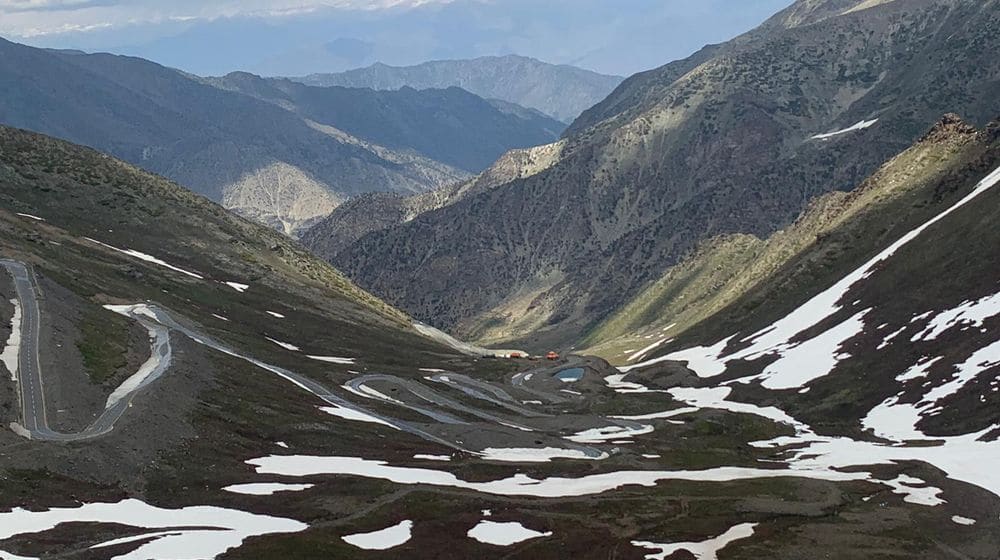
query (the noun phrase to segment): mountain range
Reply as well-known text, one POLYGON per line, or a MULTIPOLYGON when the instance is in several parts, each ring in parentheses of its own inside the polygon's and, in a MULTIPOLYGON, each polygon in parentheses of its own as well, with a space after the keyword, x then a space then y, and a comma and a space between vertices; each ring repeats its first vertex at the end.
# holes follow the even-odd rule
POLYGON ((749 34, 626 81, 551 142, 486 157, 507 139, 563 126, 537 111, 455 88, 387 91, 314 86, 238 73, 216 78, 191 76, 138 60, 0 45, 0 114, 129 152, 149 142, 173 156, 172 172, 193 177, 232 165, 227 153, 271 155, 298 169, 384 169, 387 181, 424 168, 454 176, 439 188, 366 193, 360 184, 325 218, 311 199, 298 199, 317 221, 297 242, 251 209, 267 184, 282 192, 292 171, 256 176, 262 190, 197 192, 110 154, 35 131, 0 127, 0 558, 204 559, 485 558, 870 560, 876 558, 996 560, 1000 541, 1000 124, 998 116, 997 1, 960 0, 800 0, 749 34), (460 341, 434 325, 475 335, 481 344, 460 341))
POLYGON ((432 61, 413 66, 397 67, 379 63, 363 68, 338 73, 314 74, 296 80, 314 86, 340 86, 392 90, 408 87, 423 89, 459 87, 487 99, 498 99, 535 109, 562 121, 571 122, 584 111, 602 100, 622 82, 623 78, 601 74, 566 65, 552 65, 527 57, 510 55, 499 57, 482 57, 473 59, 432 61))
MULTIPOLYGON (((367 232, 347 247, 324 247, 318 235, 307 235, 308 243, 363 286, 417 317, 465 337, 489 343, 515 343, 537 348, 572 344, 597 328, 600 322, 625 306, 705 242, 720 235, 738 234, 764 239, 792 223, 814 198, 828 192, 852 190, 887 160, 911 146, 945 113, 954 112, 979 127, 996 117, 1000 70, 988 54, 997 49, 998 2, 959 0, 898 0, 886 2, 797 2, 751 32, 655 70, 630 77, 606 99, 577 118, 560 141, 543 150, 548 156, 502 181, 386 227, 367 232)), ((337 224, 326 222, 317 226, 334 231, 337 224)))
POLYGON ((176 181, 243 214, 291 234, 329 214, 342 200, 371 191, 421 192, 461 180, 482 169, 507 150, 552 141, 564 126, 534 112, 484 100, 459 89, 382 92, 341 88, 313 88, 278 80, 265 80, 244 74, 214 80, 195 77, 138 58, 37 49, 0 40, 0 73, 3 77, 0 122, 90 145, 176 181))
MULTIPOLYGON (((355 556, 468 559, 501 553, 534 558, 723 554, 732 558, 793 560, 827 549, 848 560, 863 560, 887 549, 921 560, 952 556, 991 560, 1000 544, 997 389, 1000 366, 997 213, 1000 203, 1000 123, 978 130, 950 114, 854 190, 822 196, 787 230, 740 251, 693 258, 664 277, 661 285, 683 297, 661 299, 599 349, 622 367, 580 354, 558 360, 498 359, 434 333, 361 289, 284 235, 231 213, 199 195, 99 152, 22 130, 0 127, 0 335, 1 340, 0 419, 11 428, 0 431, 0 554, 11 557, 257 558, 355 556), (717 282, 699 280, 698 271, 716 275, 717 282)), ((722 239, 697 253, 704 256, 734 240, 722 239)))

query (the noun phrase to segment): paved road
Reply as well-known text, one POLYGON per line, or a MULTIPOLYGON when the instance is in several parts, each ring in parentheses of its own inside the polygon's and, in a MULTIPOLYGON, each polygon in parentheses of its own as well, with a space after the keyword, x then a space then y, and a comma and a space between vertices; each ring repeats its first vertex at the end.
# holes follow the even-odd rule
MULTIPOLYGON (((362 413, 415 436, 461 451, 475 453, 460 442, 438 436, 408 422, 380 414, 353 403, 306 376, 261 361, 237 351, 205 334, 178 321, 167 311, 153 304, 142 304, 114 307, 114 311, 140 322, 151 334, 151 357, 140 369, 140 373, 113 393, 104 411, 91 425, 78 433, 62 433, 52 430, 47 423, 43 378, 39 362, 40 313, 35 279, 29 268, 20 262, 0 259, 0 264, 12 275, 22 308, 21 345, 19 352, 19 389, 21 400, 23 431, 33 440, 68 442, 91 439, 111 432, 115 424, 130 407, 134 397, 164 374, 171 364, 170 332, 179 333, 202 345, 245 361, 291 382, 329 404, 362 413)), ((441 409, 449 409, 519 431, 536 431, 530 427, 456 401, 416 381, 389 375, 373 374, 352 379, 347 386, 360 395, 407 408, 445 425, 468 425, 466 421, 441 409), (397 400, 367 389, 370 383, 394 385, 434 407, 422 406, 397 400)), ((521 406, 506 390, 460 374, 449 373, 432 376, 430 380, 456 389, 470 396, 507 409, 525 419, 551 417, 521 406)), ((520 374, 511 381, 521 390, 537 394, 552 402, 565 402, 564 397, 524 387, 525 374, 520 374)), ((588 446, 567 444, 568 448, 578 449, 593 457, 603 456, 603 452, 588 446)), ((535 372, 539 374, 554 368, 541 368, 535 372)))
POLYGON ((462 451, 469 451, 461 445, 438 437, 408 423, 375 413, 348 401, 313 380, 285 369, 265 363, 236 351, 204 334, 180 324, 166 311, 153 305, 143 304, 118 308, 118 312, 143 324, 152 335, 151 359, 142 367, 147 368, 142 382, 115 392, 102 414, 90 425, 79 433, 60 433, 51 429, 47 421, 43 379, 39 359, 40 315, 37 291, 33 274, 27 266, 20 262, 0 258, 0 264, 13 276, 18 298, 22 307, 21 344, 18 357, 19 365, 18 385, 21 399, 22 420, 20 433, 34 440, 67 442, 91 439, 111 432, 115 424, 129 408, 134 397, 160 377, 170 366, 172 354, 169 335, 170 331, 178 332, 198 343, 249 362, 256 366, 283 377, 329 404, 350 409, 381 420, 401 430, 433 442, 462 451))
POLYGON ((109 433, 130 405, 133 396, 168 367, 170 360, 169 337, 155 337, 152 351, 158 362, 147 382, 126 394, 116 402, 110 404, 94 422, 78 433, 60 433, 49 428, 44 392, 44 383, 39 359, 40 315, 37 290, 34 275, 27 266, 20 262, 0 259, 0 263, 12 276, 18 298, 22 307, 21 344, 18 357, 18 383, 21 405, 21 425, 32 440, 69 442, 90 439, 109 433))
POLYGON ((314 380, 286 369, 266 363, 241 353, 203 333, 182 324, 173 318, 169 312, 152 304, 134 305, 130 316, 151 320, 170 331, 179 332, 197 343, 226 354, 243 360, 283 378, 316 396, 328 404, 352 410, 377 419, 400 430, 430 441, 461 451, 471 451, 459 444, 431 434, 407 422, 383 415, 350 402, 314 380))

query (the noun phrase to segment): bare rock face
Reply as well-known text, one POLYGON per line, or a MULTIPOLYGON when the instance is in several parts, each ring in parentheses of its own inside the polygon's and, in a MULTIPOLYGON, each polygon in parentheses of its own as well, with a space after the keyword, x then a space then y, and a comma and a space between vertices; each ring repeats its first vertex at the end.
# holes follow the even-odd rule
POLYGON ((992 54, 1000 48, 1000 2, 959 0, 874 1, 799 2, 754 31, 725 44, 710 47, 688 59, 627 79, 608 99, 582 115, 567 131, 556 162, 532 175, 521 175, 395 226, 363 236, 333 259, 353 279, 424 321, 485 343, 512 339, 571 340, 615 310, 695 248, 699 242, 723 234, 748 234, 763 238, 792 222, 811 199, 828 192, 852 189, 890 158, 917 142, 941 115, 953 111, 979 127, 995 116, 1000 71, 992 54))
POLYGON ((331 213, 342 200, 300 169, 281 162, 277 162, 262 169, 243 175, 227 188, 222 200, 224 206, 244 216, 272 227, 288 235, 294 235, 300 227, 307 227, 331 213))

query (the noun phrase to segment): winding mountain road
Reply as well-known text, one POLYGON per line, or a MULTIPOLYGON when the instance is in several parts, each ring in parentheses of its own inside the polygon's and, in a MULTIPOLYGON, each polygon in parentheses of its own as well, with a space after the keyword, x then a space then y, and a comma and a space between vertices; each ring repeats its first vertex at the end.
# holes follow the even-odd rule
POLYGON ((0 259, 0 265, 6 269, 14 280, 18 300, 22 306, 21 341, 18 353, 18 386, 21 404, 21 424, 12 426, 14 431, 33 440, 59 442, 71 442, 91 439, 110 433, 117 422, 128 409, 136 395, 159 378, 170 367, 172 354, 169 333, 174 330, 202 345, 249 362, 256 366, 278 375, 316 396, 328 404, 349 409, 370 416, 418 437, 462 451, 469 451, 460 445, 436 436, 407 423, 380 415, 349 402, 313 380, 285 369, 265 363, 236 351, 208 336, 180 324, 166 311, 151 305, 144 304, 114 307, 114 311, 140 322, 151 334, 151 356, 138 372, 111 395, 105 409, 95 421, 78 433, 61 433, 50 428, 47 418, 43 378, 39 359, 40 321, 39 297, 33 272, 23 263, 7 259, 0 259))
MULTIPOLYGON (((23 311, 21 321, 21 342, 18 351, 18 386, 21 404, 21 423, 10 426, 15 432, 32 440, 56 442, 70 442, 92 439, 112 432, 116 423, 131 406, 133 399, 168 370, 172 357, 170 334, 177 333, 213 350, 232 356, 279 376, 333 406, 349 410, 428 441, 467 453, 478 454, 477 449, 470 449, 455 437, 443 437, 429 431, 420 425, 383 415, 353 403, 310 378, 246 355, 177 320, 167 311, 151 303, 107 307, 112 311, 137 321, 150 332, 151 355, 138 371, 111 394, 105 408, 96 420, 78 433, 64 433, 53 430, 48 424, 43 379, 39 356, 40 336, 40 298, 34 274, 25 263, 0 258, 0 265, 10 273, 23 311)), ((548 415, 525 407, 502 388, 457 373, 447 372, 426 379, 516 414, 519 418, 515 420, 460 402, 415 380, 380 374, 363 375, 349 381, 345 387, 360 396, 412 410, 441 425, 469 425, 467 421, 444 410, 449 410, 493 424, 499 428, 522 432, 549 431, 524 424, 524 420, 552 418, 548 415), (370 384, 389 385, 412 395, 424 404, 409 403, 386 396, 370 384)), ((521 390, 541 396, 552 403, 564 401, 563 397, 522 386, 526 375, 519 375, 511 383, 521 390)), ((601 450, 585 445, 563 443, 567 449, 574 449, 594 458, 606 456, 601 450)))
MULTIPOLYGON (((13 279, 17 295, 22 308, 21 331, 21 340, 18 356, 18 383, 21 406, 21 428, 33 440, 68 442, 90 439, 109 433, 130 405, 134 392, 110 404, 94 422, 78 433, 63 433, 52 430, 48 423, 44 393, 44 384, 39 359, 40 333, 40 314, 38 296, 34 275, 24 263, 3 259, 0 263, 9 273, 13 279)), ((169 344, 154 344, 153 353, 159 356, 164 371, 169 364, 169 344)))

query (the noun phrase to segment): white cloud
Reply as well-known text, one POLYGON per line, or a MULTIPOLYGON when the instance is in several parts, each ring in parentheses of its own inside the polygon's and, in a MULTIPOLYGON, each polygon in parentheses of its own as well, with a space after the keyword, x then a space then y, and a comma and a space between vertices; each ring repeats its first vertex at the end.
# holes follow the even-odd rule
POLYGON ((157 0, 0 0, 0 34, 25 38, 102 30, 133 25, 201 21, 209 21, 221 18, 242 16, 268 18, 296 16, 326 9, 336 9, 360 11, 410 8, 433 3, 449 3, 455 0, 224 0, 209 2, 198 0, 176 0, 169 2, 157 0))

